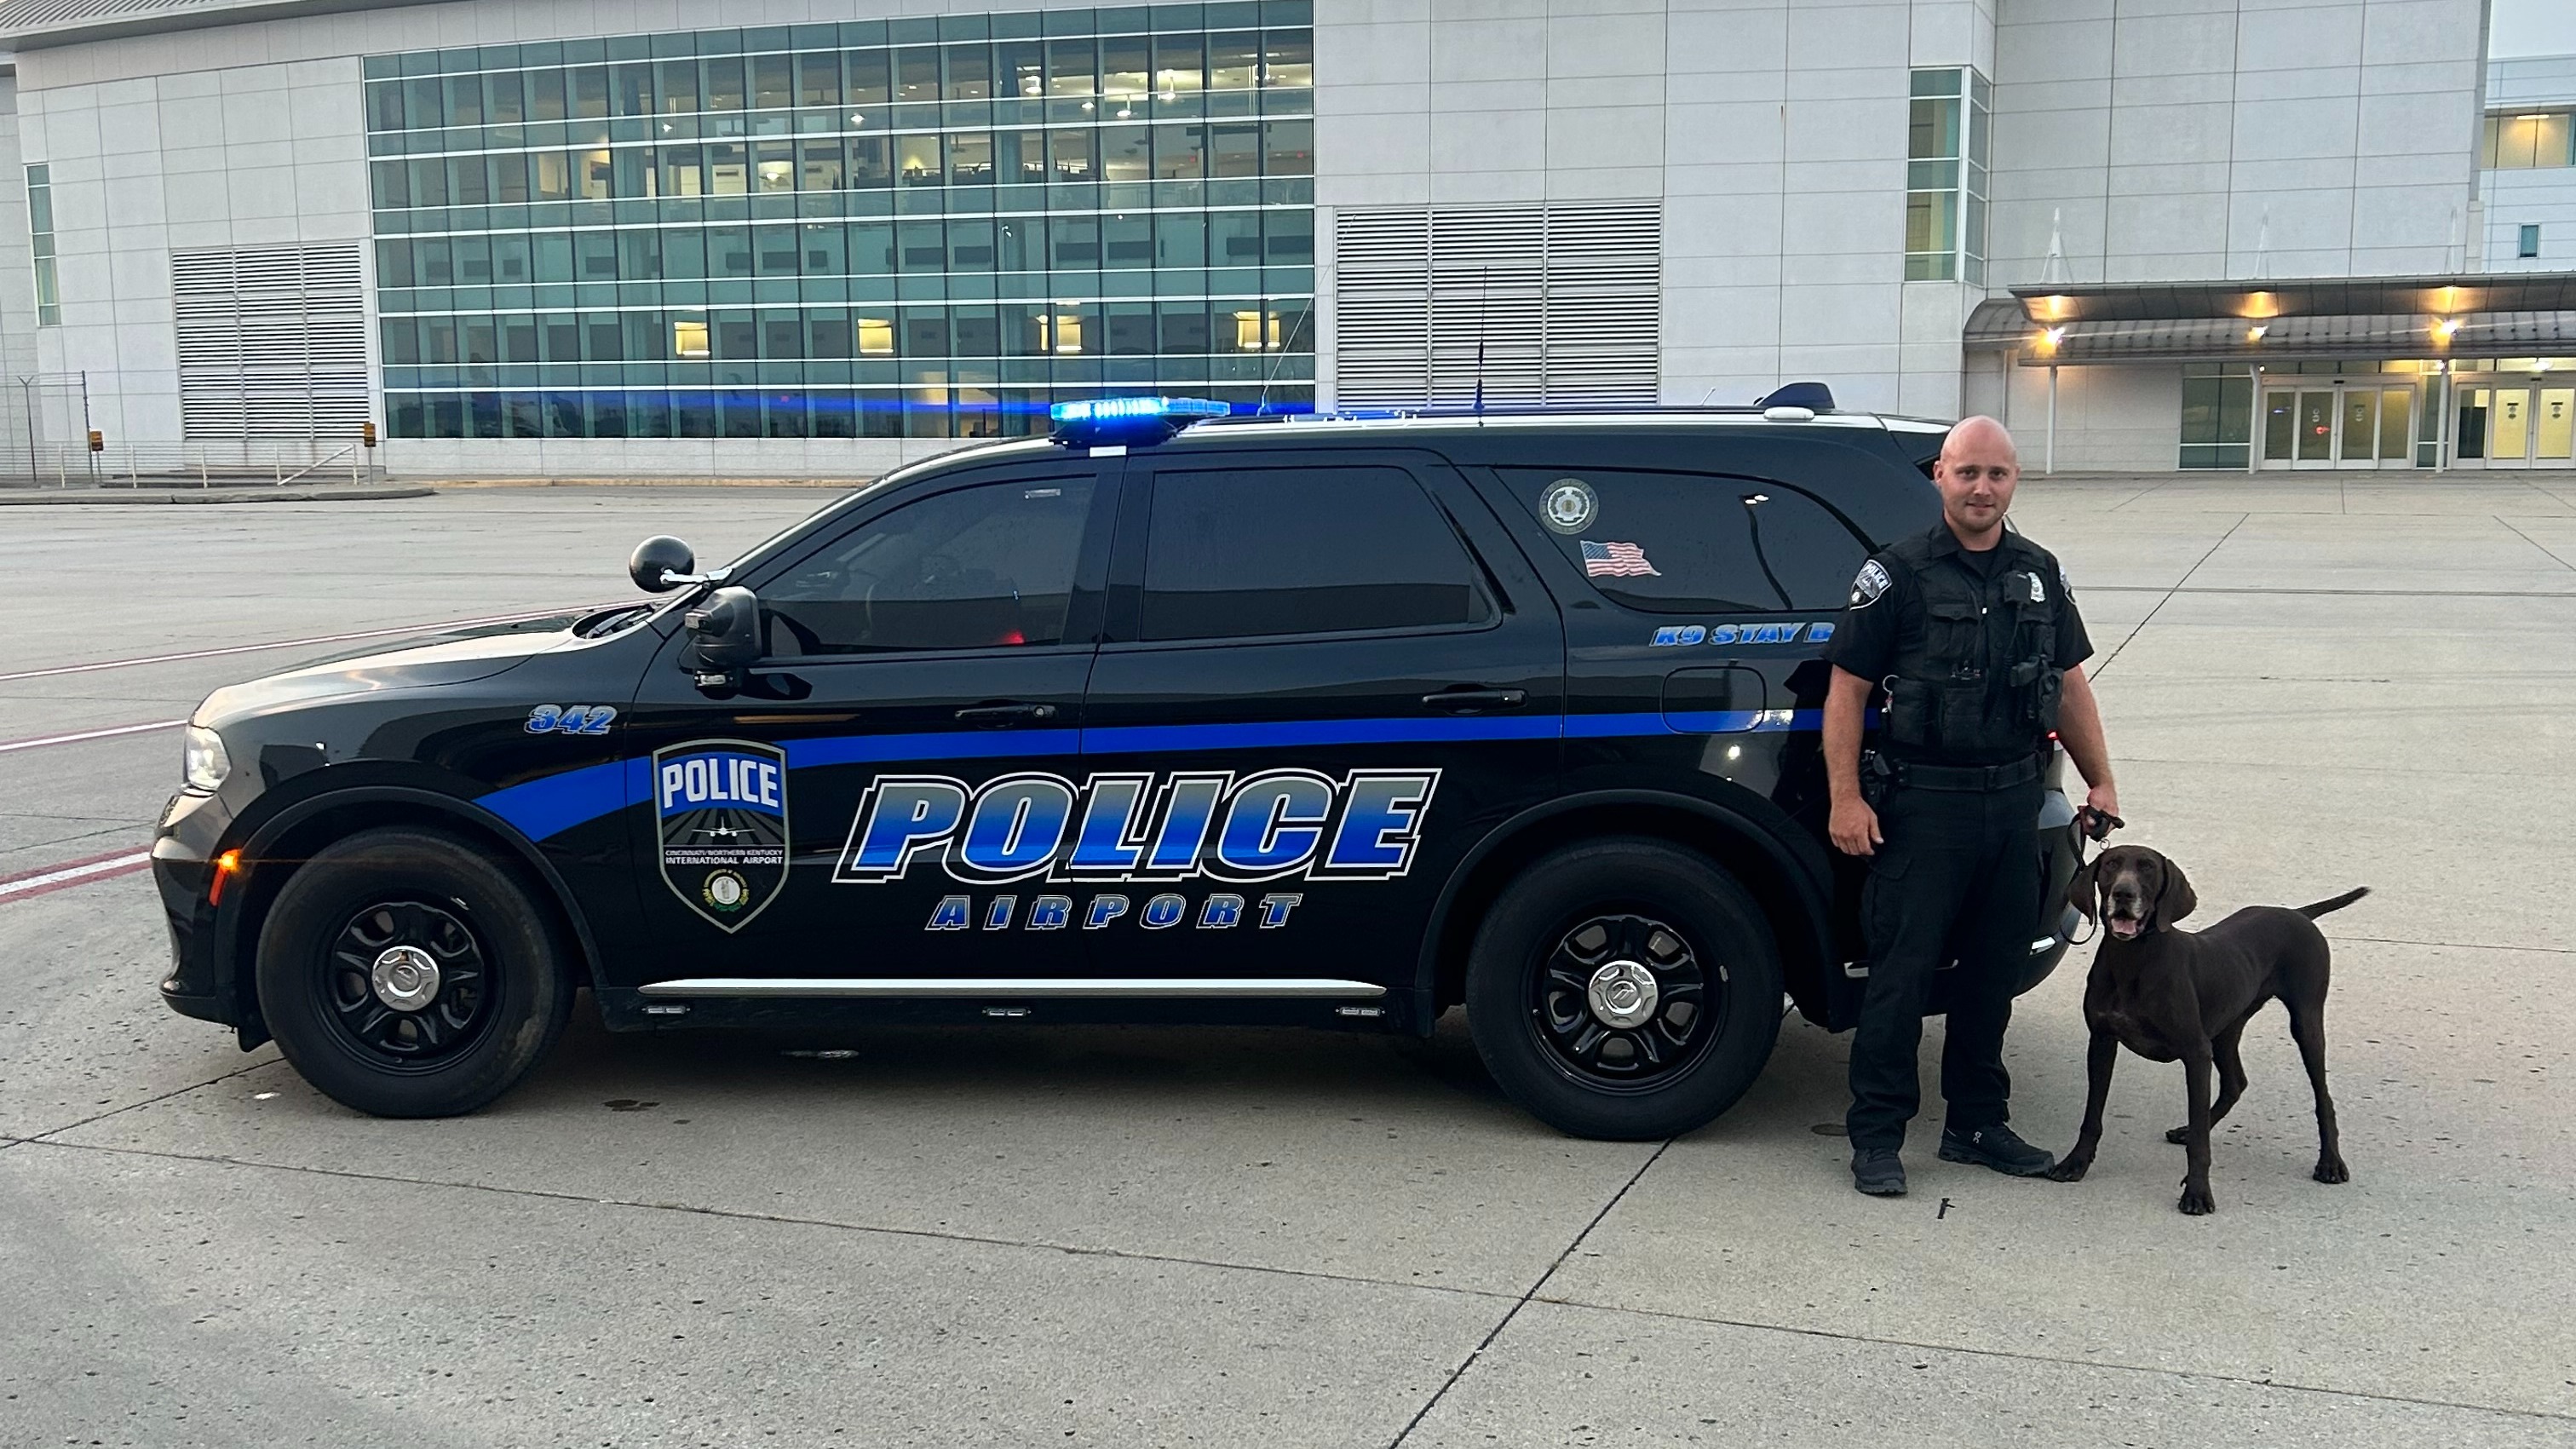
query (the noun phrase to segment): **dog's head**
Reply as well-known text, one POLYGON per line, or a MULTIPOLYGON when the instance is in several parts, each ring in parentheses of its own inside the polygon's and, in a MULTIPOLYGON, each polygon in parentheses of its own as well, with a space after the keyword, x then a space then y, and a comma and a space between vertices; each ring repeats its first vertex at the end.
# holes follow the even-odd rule
POLYGON ((2100 921, 2114 938, 2128 940, 2171 925, 2197 909, 2196 895, 2181 869, 2157 851, 2143 846, 2121 846, 2108 849, 2081 869, 2070 883, 2067 899, 2083 916, 2100 921))

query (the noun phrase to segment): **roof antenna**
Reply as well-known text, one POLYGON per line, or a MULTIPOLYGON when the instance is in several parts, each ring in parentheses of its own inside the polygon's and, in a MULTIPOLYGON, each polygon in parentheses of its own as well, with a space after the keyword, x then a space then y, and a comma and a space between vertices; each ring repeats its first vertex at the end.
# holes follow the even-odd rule
POLYGON ((1489 302, 1490 264, 1480 269, 1479 310, 1473 403, 1473 413, 1480 418, 1484 404, 1484 370, 1487 329, 1487 310, 1489 302))
POLYGON ((1295 340, 1313 307, 1313 301, 1310 297, 1300 311, 1295 321, 1284 335, 1276 356, 1266 376, 1256 404, 1256 416, 1267 415, 1267 397, 1289 352, 1289 344, 1295 340))

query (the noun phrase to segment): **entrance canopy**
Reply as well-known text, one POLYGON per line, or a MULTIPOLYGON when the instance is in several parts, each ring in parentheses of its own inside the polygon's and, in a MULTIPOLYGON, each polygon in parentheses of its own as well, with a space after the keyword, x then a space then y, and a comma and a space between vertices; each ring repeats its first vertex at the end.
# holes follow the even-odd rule
POLYGON ((2273 359, 2504 358, 2576 353, 2576 273, 2514 273, 2415 277, 2030 286, 1978 305, 1967 322, 1963 342, 1970 351, 2009 351, 2024 367, 2148 361, 2236 361, 2259 364, 2273 359))

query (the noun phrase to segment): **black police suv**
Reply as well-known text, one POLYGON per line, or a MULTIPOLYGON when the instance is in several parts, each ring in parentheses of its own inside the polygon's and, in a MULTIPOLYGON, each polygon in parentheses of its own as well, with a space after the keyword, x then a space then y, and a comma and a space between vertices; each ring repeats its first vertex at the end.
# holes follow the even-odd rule
MULTIPOLYGON (((1830 850, 1818 720, 1829 672, 1817 655, 1868 552, 1936 522, 1938 425, 1810 410, 1195 420, 1188 404, 1112 399, 1067 408, 1054 437, 960 450, 864 486, 724 568, 698 573, 676 539, 647 540, 630 571, 667 598, 476 632, 221 689, 199 706, 153 857, 175 944, 166 1002, 278 1046, 312 1085, 357 1110, 396 1117, 467 1112, 503 1093, 549 1049, 585 985, 612 1029, 919 1019, 1291 1023, 1423 1033, 1456 1005, 1499 1084, 1535 1116, 1574 1135, 1646 1139, 1702 1125, 1744 1093, 1771 1052, 1786 999, 1828 1029, 1854 1023, 1867 969, 1854 919, 1862 866, 1830 850)), ((2070 920, 2032 920, 2025 988, 2055 966, 2070 920)), ((2058 902, 2073 861, 2053 845, 2044 900, 2058 902)), ((2043 827, 2072 818, 2052 767, 2043 827)))

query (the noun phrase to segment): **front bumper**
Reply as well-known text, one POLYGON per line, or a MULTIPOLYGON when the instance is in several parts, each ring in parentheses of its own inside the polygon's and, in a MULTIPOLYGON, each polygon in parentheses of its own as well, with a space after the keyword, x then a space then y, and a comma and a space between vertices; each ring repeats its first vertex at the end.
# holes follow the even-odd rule
POLYGON ((209 900, 215 857, 232 815, 216 796, 182 793, 169 801, 152 847, 151 875, 162 902, 171 945, 171 965, 158 987, 164 1004, 184 1016, 240 1027, 245 1018, 224 927, 229 924, 226 910, 209 900))

